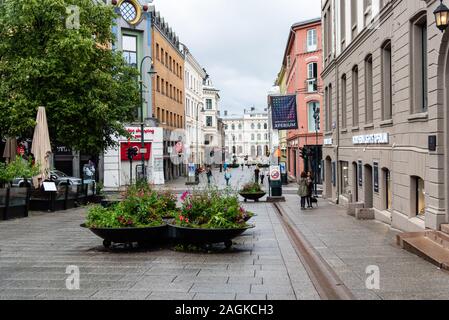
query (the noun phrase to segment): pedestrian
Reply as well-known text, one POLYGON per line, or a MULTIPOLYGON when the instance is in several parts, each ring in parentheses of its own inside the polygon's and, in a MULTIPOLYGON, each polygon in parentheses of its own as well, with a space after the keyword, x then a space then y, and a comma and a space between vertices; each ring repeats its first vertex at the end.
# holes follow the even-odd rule
POLYGON ((259 182, 259 180, 260 170, 258 166, 257 165, 254 171, 255 175, 255 183, 258 184, 259 182))
POLYGON ((229 186, 229 183, 232 176, 228 169, 225 171, 225 175, 224 176, 226 181, 226 185, 229 186))
POLYGON ((308 208, 313 208, 312 203, 313 185, 313 176, 311 172, 308 172, 307 175, 307 200, 308 208))
POLYGON ((299 182, 298 194, 301 198, 301 210, 305 210, 306 199, 308 195, 307 173, 303 172, 302 171, 299 182))
POLYGON ((212 171, 210 166, 209 165, 206 172, 208 184, 209 186, 211 183, 211 179, 213 175, 212 176, 212 171))
POLYGON ((241 164, 242 171, 244 171, 244 163, 241 164))
POLYGON ((260 172, 260 174, 261 184, 264 185, 265 171, 263 168, 260 172))

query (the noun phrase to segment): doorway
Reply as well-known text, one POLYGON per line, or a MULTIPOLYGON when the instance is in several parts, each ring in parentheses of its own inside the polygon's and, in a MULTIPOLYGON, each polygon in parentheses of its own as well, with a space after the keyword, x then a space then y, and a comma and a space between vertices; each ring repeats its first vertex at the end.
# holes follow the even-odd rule
POLYGON ((365 208, 373 208, 373 170, 371 166, 369 165, 365 165, 364 168, 364 198, 365 208))
POLYGON ((326 190, 325 188, 326 194, 326 198, 332 198, 332 161, 330 157, 327 157, 325 161, 325 182, 326 190))
POLYGON ((358 179, 358 164, 355 162, 353 162, 352 165, 352 193, 353 197, 352 202, 355 203, 359 202, 359 198, 358 179))

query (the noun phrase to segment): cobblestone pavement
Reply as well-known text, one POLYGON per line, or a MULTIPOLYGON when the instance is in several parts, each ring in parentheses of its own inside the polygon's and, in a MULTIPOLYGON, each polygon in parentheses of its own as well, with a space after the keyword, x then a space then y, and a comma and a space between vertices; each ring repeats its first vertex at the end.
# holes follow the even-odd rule
POLYGON ((241 237, 236 239, 234 249, 228 252, 223 251, 215 254, 201 254, 177 252, 168 248, 143 251, 127 251, 120 249, 109 251, 102 248, 102 240, 79 226, 83 221, 86 209, 77 209, 64 212, 41 214, 34 214, 30 218, 0 223, 0 299, 150 299, 212 300, 216 299, 233 300, 319 299, 319 297, 272 209, 271 204, 247 204, 246 208, 258 214, 254 219, 257 228, 248 231, 241 237), (66 289, 66 269, 70 264, 80 267, 80 290, 70 291, 66 289))
POLYGON ((310 243, 336 272, 340 278, 358 299, 404 299, 408 300, 449 299, 449 273, 441 270, 424 260, 398 247, 395 242, 397 231, 382 223, 374 221, 359 221, 347 215, 345 209, 332 205, 325 201, 320 201, 319 209, 299 211, 299 198, 295 196, 287 196, 287 203, 280 204, 294 222, 296 226, 306 237, 310 243), (365 270, 369 266, 378 266, 380 271, 380 290, 366 290, 366 282, 368 275, 365 270))

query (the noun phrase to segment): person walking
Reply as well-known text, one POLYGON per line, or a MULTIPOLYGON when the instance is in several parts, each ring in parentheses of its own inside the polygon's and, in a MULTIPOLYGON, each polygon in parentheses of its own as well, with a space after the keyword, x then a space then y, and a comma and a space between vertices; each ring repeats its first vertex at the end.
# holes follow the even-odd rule
POLYGON ((226 186, 229 186, 229 183, 232 176, 228 169, 225 171, 225 175, 224 175, 226 182, 226 186))
POLYGON ((243 172, 244 170, 244 163, 241 163, 241 166, 243 172))
POLYGON ((307 175, 307 202, 308 208, 313 208, 312 203, 313 185, 313 176, 311 172, 308 172, 307 175))
POLYGON ((258 166, 257 165, 254 171, 255 175, 255 183, 258 184, 259 182, 259 180, 260 170, 258 166))
POLYGON ((260 172, 260 174, 261 184, 264 185, 265 172, 266 171, 262 169, 260 172))
POLYGON ((298 194, 301 198, 301 210, 305 210, 306 198, 308 197, 308 193, 307 174, 304 172, 302 172, 300 178, 299 183, 298 194))
POLYGON ((209 186, 211 183, 211 179, 213 175, 212 176, 212 171, 210 166, 209 165, 206 172, 208 184, 209 186))

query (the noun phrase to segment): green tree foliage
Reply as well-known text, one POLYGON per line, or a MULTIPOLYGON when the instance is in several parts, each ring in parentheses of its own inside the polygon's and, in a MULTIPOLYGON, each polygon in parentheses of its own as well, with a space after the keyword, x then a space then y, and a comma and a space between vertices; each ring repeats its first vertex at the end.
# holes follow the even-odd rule
POLYGON ((79 151, 99 154, 109 146, 114 145, 113 137, 126 134, 122 124, 133 120, 139 101, 139 93, 137 81, 137 70, 126 65, 121 53, 110 49, 115 40, 111 29, 115 15, 111 6, 96 5, 92 0, 4 0, 0 8, 0 113, 2 118, 0 122, 0 136, 13 136, 32 137, 38 107, 45 105, 52 144, 61 144, 79 151), (73 4, 79 8, 79 28, 68 28, 66 24, 72 14, 67 10, 73 4))
POLYGON ((30 179, 35 176, 39 175, 39 166, 33 164, 31 160, 25 160, 21 157, 17 156, 15 160, 8 164, 0 162, 0 185, 6 184, 12 181, 13 179, 18 178, 30 179))

